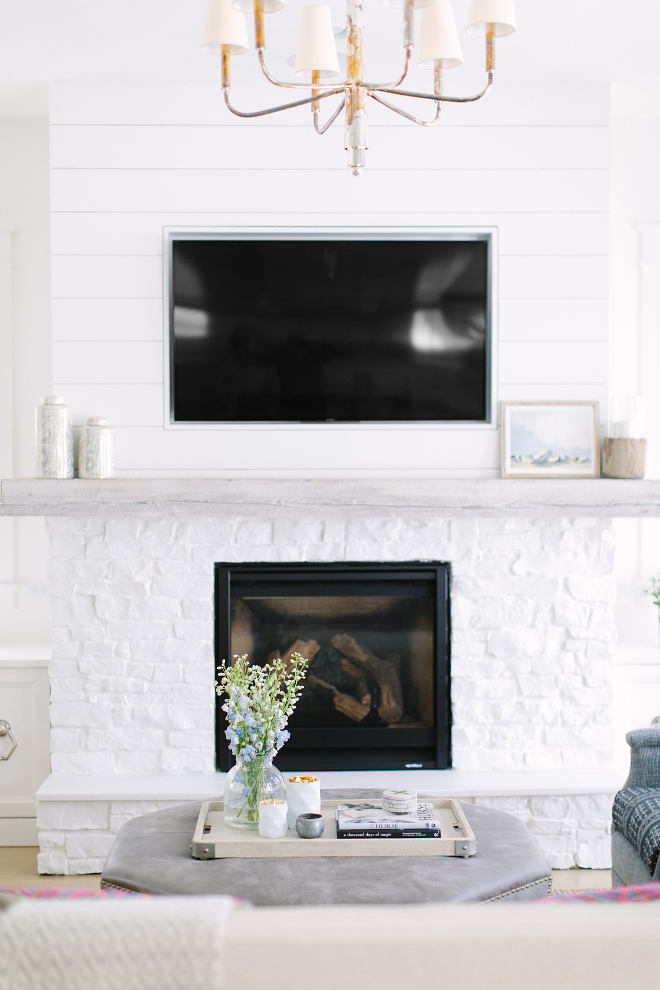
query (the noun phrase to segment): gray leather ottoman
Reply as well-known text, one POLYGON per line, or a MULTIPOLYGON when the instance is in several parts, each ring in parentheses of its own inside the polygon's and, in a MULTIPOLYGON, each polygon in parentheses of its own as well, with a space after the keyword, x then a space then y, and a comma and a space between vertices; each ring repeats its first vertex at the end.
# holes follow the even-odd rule
POLYGON ((196 860, 191 857, 190 845, 201 803, 190 803, 132 819, 121 828, 102 871, 102 887, 158 894, 228 894, 262 906, 333 904, 397 904, 431 902, 479 902, 531 900, 549 895, 552 874, 548 862, 525 825, 508 813, 466 804, 462 806, 478 840, 478 854, 468 859, 452 857, 344 857, 196 860))

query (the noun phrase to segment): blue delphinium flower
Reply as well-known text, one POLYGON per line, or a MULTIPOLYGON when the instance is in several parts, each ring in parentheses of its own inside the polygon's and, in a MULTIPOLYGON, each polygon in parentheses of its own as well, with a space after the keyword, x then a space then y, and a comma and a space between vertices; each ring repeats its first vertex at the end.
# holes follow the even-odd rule
POLYGON ((279 658, 264 667, 248 663, 247 656, 235 656, 233 664, 223 663, 218 669, 218 680, 215 685, 217 694, 226 696, 222 708, 226 715, 228 727, 225 735, 235 756, 251 761, 257 756, 264 759, 272 758, 291 735, 284 729, 302 691, 308 661, 295 652, 287 662, 279 658))

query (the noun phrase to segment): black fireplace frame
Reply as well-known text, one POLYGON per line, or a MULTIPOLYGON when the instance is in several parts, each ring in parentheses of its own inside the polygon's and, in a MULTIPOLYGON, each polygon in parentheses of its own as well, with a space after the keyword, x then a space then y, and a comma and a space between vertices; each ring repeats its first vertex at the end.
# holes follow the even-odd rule
MULTIPOLYGON (((434 634, 435 664, 434 682, 435 724, 434 739, 435 758, 423 762, 392 766, 365 767, 361 769, 451 769, 451 747, 450 648, 451 636, 450 607, 451 565, 446 562, 417 560, 408 562, 385 562, 277 563, 269 562, 233 563, 217 562, 214 567, 215 583, 215 668, 231 654, 231 574, 255 580, 291 582, 301 583, 307 577, 330 582, 349 579, 353 581, 377 578, 381 580, 425 579, 435 582, 434 634)), ((222 699, 216 696, 215 717, 216 765, 218 771, 228 771, 235 762, 225 737, 227 723, 221 707, 222 699)), ((285 766, 280 769, 303 771, 360 769, 355 766, 299 766, 291 767, 285 766)), ((315 733, 328 730, 299 728, 292 731, 298 733, 315 733)), ((345 738, 347 733, 365 733, 366 729, 342 729, 345 738)), ((278 756, 286 751, 285 745, 278 756)))

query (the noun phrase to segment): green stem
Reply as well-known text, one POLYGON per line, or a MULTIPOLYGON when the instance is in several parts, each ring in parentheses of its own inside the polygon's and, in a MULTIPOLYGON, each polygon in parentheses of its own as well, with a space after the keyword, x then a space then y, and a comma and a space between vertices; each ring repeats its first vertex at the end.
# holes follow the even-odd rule
POLYGON ((246 792, 246 799, 237 816, 240 818, 247 806, 248 809, 246 817, 249 822, 258 822, 259 816, 259 812, 258 807, 263 789, 264 771, 264 765, 262 761, 252 761, 242 764, 243 779, 246 792))

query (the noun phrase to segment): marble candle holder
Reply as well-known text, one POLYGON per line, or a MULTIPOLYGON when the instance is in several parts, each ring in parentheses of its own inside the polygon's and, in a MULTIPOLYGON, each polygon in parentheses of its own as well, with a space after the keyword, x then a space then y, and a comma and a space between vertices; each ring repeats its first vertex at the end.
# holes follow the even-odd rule
POLYGON ((259 835, 264 838, 274 839, 285 837, 287 832, 287 802, 283 800, 271 799, 259 802, 259 822, 258 827, 259 835))

